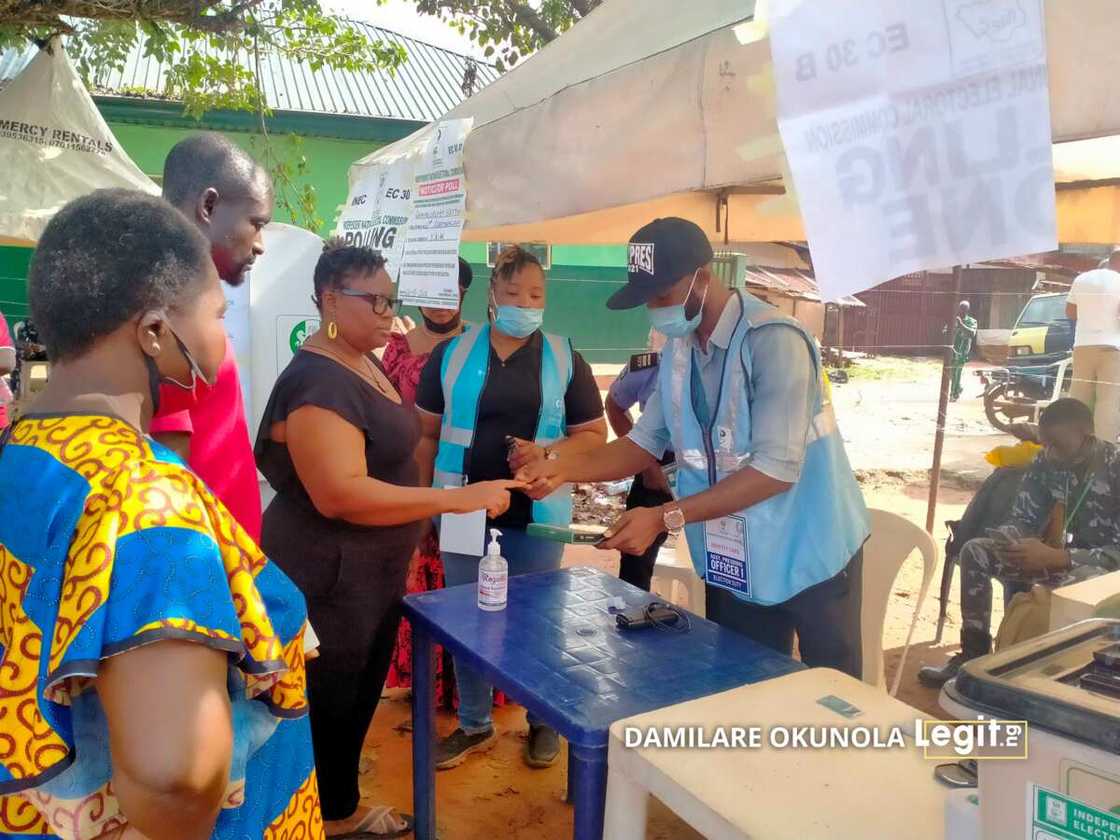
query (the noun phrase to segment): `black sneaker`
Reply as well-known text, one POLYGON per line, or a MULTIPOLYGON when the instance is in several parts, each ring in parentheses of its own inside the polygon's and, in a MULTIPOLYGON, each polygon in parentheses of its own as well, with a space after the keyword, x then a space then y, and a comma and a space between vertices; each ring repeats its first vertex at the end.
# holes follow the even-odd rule
POLYGON ((528 740, 524 756, 526 763, 533 768, 545 768, 550 766, 555 762, 560 750, 559 736, 555 730, 545 725, 530 725, 528 740))
POLYGON ((461 728, 457 728, 448 736, 438 741, 435 750, 435 766, 437 770, 449 769, 458 766, 472 753, 479 753, 488 751, 495 745, 497 738, 495 730, 491 728, 482 732, 470 735, 466 734, 461 728))
POLYGON ((918 681, 926 687, 939 688, 956 676, 964 664, 977 656, 967 654, 962 651, 955 654, 941 667, 929 666, 922 667, 918 673, 918 681))

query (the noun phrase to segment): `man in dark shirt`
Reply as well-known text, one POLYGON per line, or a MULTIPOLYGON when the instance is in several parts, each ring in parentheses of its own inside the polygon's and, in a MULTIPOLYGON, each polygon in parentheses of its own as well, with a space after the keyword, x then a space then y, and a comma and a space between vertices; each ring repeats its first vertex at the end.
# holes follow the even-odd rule
POLYGON ((992 579, 1028 584, 1037 582, 1055 588, 1120 569, 1120 450, 1115 444, 1095 438, 1093 415, 1085 403, 1067 397, 1051 404, 1040 414, 1039 433, 1046 448, 1025 474, 1009 522, 991 537, 970 539, 961 549, 961 650, 942 668, 923 667, 918 676, 922 683, 936 688, 955 676, 964 662, 991 652, 992 579))
MULTIPOLYGON (((605 403, 607 419, 616 436, 624 438, 632 429, 634 424, 629 411, 636 404, 642 412, 656 389, 661 354, 654 352, 645 352, 633 356, 609 388, 605 403)), ((663 466, 672 462, 674 456, 669 451, 658 464, 649 467, 635 476, 626 500, 627 510, 637 507, 659 507, 673 499, 663 466)), ((647 549, 639 555, 621 551, 619 571, 620 579, 649 592, 657 557, 668 536, 666 532, 657 536, 647 549)))

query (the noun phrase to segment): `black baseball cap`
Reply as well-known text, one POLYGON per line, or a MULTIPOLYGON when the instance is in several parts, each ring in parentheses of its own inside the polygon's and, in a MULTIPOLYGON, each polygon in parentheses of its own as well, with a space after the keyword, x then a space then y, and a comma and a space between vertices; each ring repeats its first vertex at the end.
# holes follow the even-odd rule
POLYGON ((711 262, 714 254, 711 244, 703 230, 693 222, 679 217, 667 217, 654 220, 640 229, 631 237, 628 247, 628 279, 626 285, 608 299, 607 308, 614 310, 629 309, 644 305, 651 299, 665 292, 682 277, 711 262))

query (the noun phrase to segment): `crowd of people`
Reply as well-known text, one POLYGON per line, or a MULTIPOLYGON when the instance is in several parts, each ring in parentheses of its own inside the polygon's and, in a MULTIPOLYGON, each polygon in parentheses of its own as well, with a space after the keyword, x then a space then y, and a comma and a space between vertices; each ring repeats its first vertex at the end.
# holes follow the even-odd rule
MULTIPOLYGON (((458 310, 420 309, 421 322, 405 333, 393 332, 399 304, 381 253, 329 240, 308 283, 322 323, 276 380, 254 442, 250 439, 235 361, 223 324, 224 284, 239 285, 261 253, 274 199, 267 172, 219 134, 182 140, 166 158, 162 198, 109 189, 73 201, 52 218, 37 247, 28 280, 31 310, 53 364, 47 388, 0 440, 0 639, 4 653, 0 714, 22 721, 0 761, 0 826, 68 838, 400 837, 410 832, 412 818, 389 806, 362 805, 358 782, 362 746, 385 684, 410 684, 410 636, 400 617, 405 592, 476 582, 479 556, 440 549, 441 516, 485 512, 486 525, 499 527, 511 577, 560 567, 563 544, 530 535, 531 522, 567 526, 572 519, 571 482, 636 478, 624 512, 598 546, 622 553, 621 577, 648 590, 658 549, 670 534, 682 534, 705 584, 708 618, 789 655, 796 637, 802 661, 861 675, 860 588, 868 515, 837 429, 816 343, 801 325, 712 273, 713 248, 700 228, 682 219, 655 219, 630 239, 627 283, 607 303, 611 310, 644 307, 663 349, 634 357, 602 402, 591 368, 568 339, 542 330, 549 285, 538 259, 516 246, 500 253, 486 288, 487 320, 468 326, 458 310), (262 514, 257 469, 276 492, 262 514)), ((1056 406, 1042 424, 1050 455, 1026 487, 1016 516, 1026 534, 1039 527, 1067 472, 1100 463, 1106 485, 1080 497, 1078 527, 1097 528, 1096 509, 1115 488, 1114 452, 1092 438, 1091 417, 1056 406)), ((450 768, 494 744, 493 688, 466 664, 441 656, 439 697, 457 707, 458 726, 435 746, 438 767, 450 768)), ((1054 576, 1116 562, 1115 551, 1030 549, 1009 560, 1054 576)), ((530 716, 524 759, 531 768, 551 765, 561 749, 557 732, 530 716)), ((986 543, 970 547, 970 609, 982 620, 985 594, 978 575, 1000 575, 986 543)), ((470 265, 459 262, 461 300, 473 286, 470 265)), ((0 334, 0 371, 9 350, 0 334)))

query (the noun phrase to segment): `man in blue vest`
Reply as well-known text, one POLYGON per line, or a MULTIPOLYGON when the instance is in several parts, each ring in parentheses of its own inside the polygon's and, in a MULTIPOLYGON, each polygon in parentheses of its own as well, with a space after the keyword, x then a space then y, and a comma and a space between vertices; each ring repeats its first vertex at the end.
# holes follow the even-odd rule
POLYGON ((711 271, 713 251, 702 229, 685 219, 663 217, 643 227, 630 239, 628 283, 607 302, 613 310, 645 305, 652 326, 669 337, 661 358, 657 389, 631 433, 601 448, 527 466, 517 477, 530 482, 533 495, 544 495, 564 482, 616 480, 652 466, 670 445, 678 463, 678 499, 659 507, 627 510, 611 527, 600 547, 639 554, 662 533, 685 531, 695 570, 705 579, 707 617, 779 651, 791 653, 796 633, 802 660, 810 666, 830 667, 861 676, 860 598, 862 546, 869 534, 868 514, 845 453, 825 387, 816 343, 801 325, 746 292, 728 289, 711 271))

